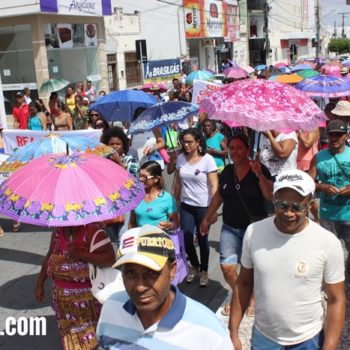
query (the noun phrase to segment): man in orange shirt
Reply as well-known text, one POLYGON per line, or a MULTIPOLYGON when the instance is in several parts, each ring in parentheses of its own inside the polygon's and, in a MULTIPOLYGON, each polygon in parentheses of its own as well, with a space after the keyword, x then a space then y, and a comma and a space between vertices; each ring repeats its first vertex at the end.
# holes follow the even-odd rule
POLYGON ((16 96, 16 103, 13 109, 14 125, 14 129, 27 129, 28 122, 29 116, 29 105, 25 103, 24 99, 24 95, 23 92, 17 92, 15 98, 16 96))

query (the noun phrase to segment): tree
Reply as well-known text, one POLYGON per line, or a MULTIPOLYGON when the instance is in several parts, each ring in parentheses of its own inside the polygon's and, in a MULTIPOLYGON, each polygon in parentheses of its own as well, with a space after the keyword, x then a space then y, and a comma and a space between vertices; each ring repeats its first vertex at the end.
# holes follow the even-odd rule
POLYGON ((344 38, 334 38, 336 39, 331 39, 328 46, 328 52, 334 52, 338 55, 340 54, 349 53, 350 51, 350 39, 344 38))

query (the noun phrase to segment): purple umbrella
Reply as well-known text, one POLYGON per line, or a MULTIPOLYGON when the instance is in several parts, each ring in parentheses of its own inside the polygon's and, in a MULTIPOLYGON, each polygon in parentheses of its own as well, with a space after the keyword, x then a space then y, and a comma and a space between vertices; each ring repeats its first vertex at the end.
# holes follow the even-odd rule
POLYGON ((295 89, 296 88, 302 91, 308 95, 314 97, 339 97, 346 96, 350 95, 350 78, 341 78, 325 75, 319 75, 317 76, 305 79, 301 82, 295 85, 295 89))

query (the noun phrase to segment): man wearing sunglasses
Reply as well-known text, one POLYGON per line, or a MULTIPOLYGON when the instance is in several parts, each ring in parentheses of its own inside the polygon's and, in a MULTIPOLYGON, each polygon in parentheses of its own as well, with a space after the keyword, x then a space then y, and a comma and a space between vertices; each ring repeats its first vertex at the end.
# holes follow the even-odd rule
POLYGON ((232 340, 236 350, 242 349, 238 336, 238 330, 241 320, 248 305, 250 296, 253 291, 256 301, 255 321, 251 342, 253 350, 314 350, 318 349, 329 350, 336 350, 342 331, 345 315, 344 268, 344 258, 340 241, 331 233, 308 218, 308 212, 315 189, 314 180, 305 172, 296 169, 285 171, 277 176, 273 191, 274 197, 275 215, 250 225, 244 236, 240 274, 231 304, 232 310, 229 325, 232 340), (323 305, 322 288, 327 293, 327 303, 326 314, 323 305))

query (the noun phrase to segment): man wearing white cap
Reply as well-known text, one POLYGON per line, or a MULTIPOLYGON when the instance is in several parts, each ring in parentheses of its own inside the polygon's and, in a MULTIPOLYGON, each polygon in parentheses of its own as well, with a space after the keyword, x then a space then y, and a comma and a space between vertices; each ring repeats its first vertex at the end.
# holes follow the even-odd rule
POLYGON ((253 290, 256 300, 255 321, 251 342, 253 350, 314 350, 318 349, 335 350, 339 341, 345 318, 344 260, 340 241, 330 232, 308 219, 307 215, 315 188, 315 183, 309 175, 300 170, 288 170, 278 175, 274 184, 274 197, 275 215, 250 225, 244 237, 241 261, 242 265, 237 284, 237 291, 232 300, 232 311, 229 325, 232 340, 236 350, 242 349, 238 336, 238 329, 253 290), (325 313, 322 303, 322 287, 327 292, 327 309, 325 313))
POLYGON ((133 349, 137 350, 148 349, 187 349, 192 350, 198 347, 205 350, 219 349, 224 350, 232 350, 233 346, 227 331, 216 317, 216 315, 203 305, 183 295, 178 289, 171 285, 176 273, 176 258, 174 245, 169 236, 157 227, 146 225, 141 228, 136 228, 129 230, 122 236, 117 261, 114 267, 121 267, 126 291, 113 294, 104 304, 97 329, 97 333, 101 348, 114 350, 121 349, 133 349))

